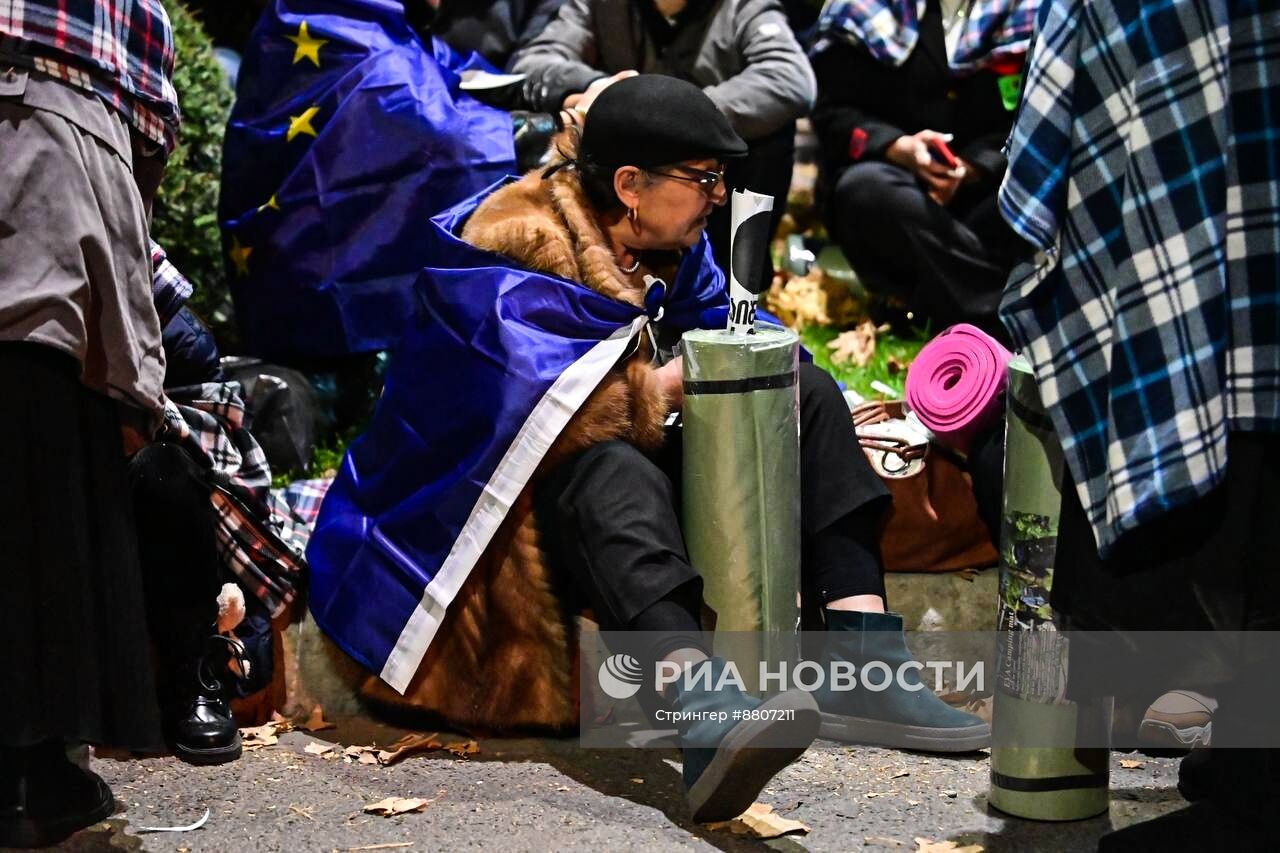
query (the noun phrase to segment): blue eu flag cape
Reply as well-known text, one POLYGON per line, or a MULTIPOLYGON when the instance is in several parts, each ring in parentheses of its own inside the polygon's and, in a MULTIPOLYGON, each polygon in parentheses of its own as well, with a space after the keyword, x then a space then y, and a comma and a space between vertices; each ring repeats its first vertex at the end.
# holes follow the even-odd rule
POLYGON ((464 59, 436 40, 425 41, 408 25, 401 0, 272 0, 255 30, 245 57, 224 150, 220 214, 239 328, 250 352, 279 359, 326 357, 385 349, 396 339, 414 309, 413 283, 430 260, 423 236, 431 217, 515 170, 511 120, 507 114, 478 103, 459 89, 461 71, 484 64, 475 54, 464 59))
MULTIPOLYGON (((467 217, 493 188, 436 217, 422 238, 436 265, 423 271, 413 290, 418 304, 412 324, 392 352, 385 387, 368 431, 352 444, 322 506, 308 550, 311 612, 319 625, 345 651, 402 693, 407 688, 459 589, 554 440, 589 395, 631 346, 649 319, 646 312, 561 278, 519 267, 507 258, 469 246, 457 237, 467 217)), ((686 330, 714 318, 724 323, 725 283, 705 238, 686 253, 661 305, 650 299, 649 313, 663 309, 663 324, 686 330)))

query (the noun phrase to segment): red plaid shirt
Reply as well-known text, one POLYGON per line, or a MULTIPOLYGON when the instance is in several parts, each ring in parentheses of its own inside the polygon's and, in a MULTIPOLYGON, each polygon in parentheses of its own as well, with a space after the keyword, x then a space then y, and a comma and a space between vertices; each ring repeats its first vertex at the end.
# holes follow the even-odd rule
POLYGON ((170 21, 160 0, 0 0, 0 67, 13 66, 32 68, 97 94, 125 116, 144 135, 172 152, 178 128, 179 110, 173 82, 174 48, 170 21))

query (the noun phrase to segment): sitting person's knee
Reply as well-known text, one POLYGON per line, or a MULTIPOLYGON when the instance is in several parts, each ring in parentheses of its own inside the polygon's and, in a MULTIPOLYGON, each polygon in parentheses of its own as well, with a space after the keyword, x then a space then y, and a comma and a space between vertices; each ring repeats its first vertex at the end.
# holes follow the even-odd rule
POLYGON ((830 410, 844 416, 848 414, 849 407, 836 380, 828 373, 812 363, 806 362, 799 365, 798 378, 801 413, 830 410))
POLYGON ((883 215, 886 206, 892 205, 896 197, 905 191, 919 191, 914 178, 904 170, 892 164, 878 161, 857 164, 846 169, 837 182, 834 189, 833 206, 835 212, 842 215, 883 215))
POLYGON ((617 478, 638 484, 650 484, 670 490, 670 482, 657 464, 640 450, 628 442, 620 440, 609 440, 594 445, 582 452, 575 465, 581 476, 596 481, 612 482, 617 478))

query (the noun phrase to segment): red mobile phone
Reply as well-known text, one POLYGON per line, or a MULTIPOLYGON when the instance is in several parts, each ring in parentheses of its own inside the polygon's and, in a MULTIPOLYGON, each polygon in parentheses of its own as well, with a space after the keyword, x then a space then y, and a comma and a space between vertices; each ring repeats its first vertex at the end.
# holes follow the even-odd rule
POLYGON ((950 169, 955 169, 959 164, 958 160, 945 142, 939 139, 932 139, 927 144, 932 158, 936 162, 946 166, 950 169))

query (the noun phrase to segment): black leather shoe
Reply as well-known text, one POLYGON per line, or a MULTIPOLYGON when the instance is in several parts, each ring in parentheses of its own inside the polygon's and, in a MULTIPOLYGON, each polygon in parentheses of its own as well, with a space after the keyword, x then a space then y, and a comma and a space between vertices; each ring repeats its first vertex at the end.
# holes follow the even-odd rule
POLYGON ((108 786, 99 776, 70 763, 61 744, 47 744, 27 749, 3 751, 4 768, 0 770, 0 848, 33 848, 50 846, 77 832, 109 817, 114 812, 114 799, 108 786))
POLYGON ((242 752, 242 743, 238 730, 226 701, 216 695, 197 695, 192 701, 185 715, 168 722, 168 739, 175 756, 191 764, 204 765, 222 764, 238 759, 242 752))
POLYGON ((236 760, 242 755, 242 741, 226 698, 225 681, 233 676, 227 666, 227 660, 234 655, 247 676, 249 663, 242 657, 243 647, 229 638, 216 635, 210 638, 205 652, 186 678, 192 689, 185 700, 175 705, 165 720, 166 739, 175 756, 191 764, 214 765, 236 760))

